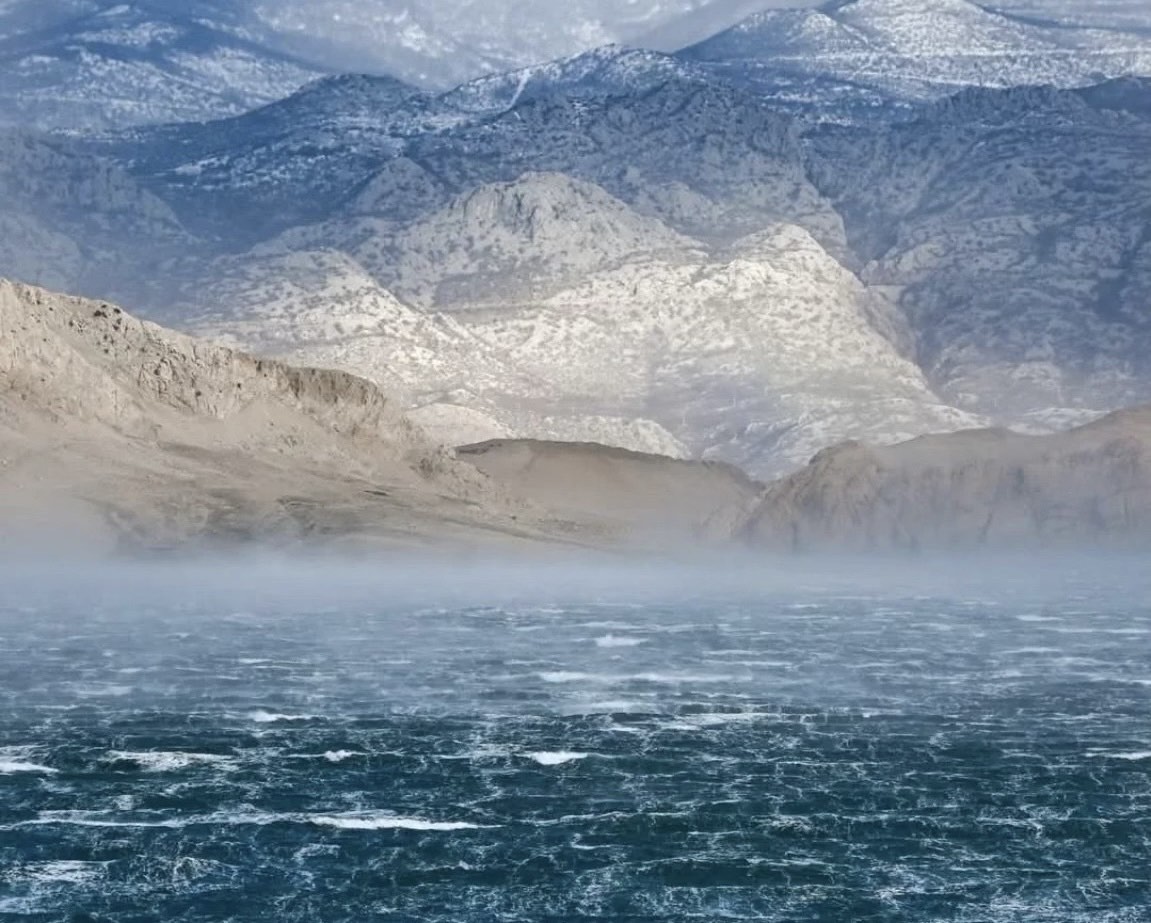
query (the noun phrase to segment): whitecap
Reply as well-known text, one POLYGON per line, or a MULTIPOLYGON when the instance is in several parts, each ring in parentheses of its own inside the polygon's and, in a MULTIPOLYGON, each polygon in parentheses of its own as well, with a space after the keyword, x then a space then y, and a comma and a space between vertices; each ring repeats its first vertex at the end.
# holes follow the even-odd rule
POLYGON ((17 823, 13 827, 62 825, 101 828, 181 828, 187 823, 178 819, 148 820, 121 819, 109 816, 107 812, 65 811, 48 811, 40 814, 37 818, 17 823))
POLYGON ((697 684, 703 684, 734 681, 736 677, 719 674, 704 674, 647 672, 619 678, 623 681, 639 682, 666 685, 673 685, 682 683, 697 684))
POLYGON ((352 758, 365 755, 357 751, 341 750, 336 751, 328 751, 323 754, 323 758, 332 763, 340 763, 352 758))
POLYGON ((631 637, 618 636, 610 633, 595 640, 596 646, 602 648, 627 648, 636 647, 646 643, 646 639, 631 637))
POLYGON ((724 726, 730 724, 752 722, 764 719, 766 715, 756 712, 732 712, 730 713, 704 713, 682 716, 673 723, 665 726, 670 728, 674 726, 688 726, 695 729, 724 726))
POLYGON ((253 722, 260 724, 267 724, 285 722, 303 722, 321 719, 320 715, 309 714, 297 715, 271 712, 261 709, 247 713, 246 717, 253 722))
POLYGON ((106 761, 127 761, 136 762, 145 772, 159 772, 180 771, 195 766, 212 765, 224 768, 235 768, 235 761, 231 758, 218 755, 182 752, 148 751, 139 752, 131 751, 110 751, 105 758, 106 761))
POLYGON ((653 707, 633 700, 606 700, 602 701, 574 702, 566 704, 559 709, 560 713, 567 716, 573 716, 607 714, 648 714, 654 711, 653 707))
POLYGON ((1151 751, 1137 751, 1135 752, 1105 754, 1110 758, 1127 761, 1141 761, 1151 759, 1151 751))
POLYGON ((543 766, 553 767, 587 759, 591 754, 566 751, 542 751, 527 754, 528 757, 543 766))
POLYGON ((45 774, 50 775, 57 774, 58 770, 38 764, 29 762, 14 760, 0 760, 0 774, 13 774, 24 773, 45 774))
POLYGON ((57 774, 59 770, 31 761, 37 749, 28 746, 0 748, 0 774, 34 773, 52 775, 57 774))
POLYGON ((539 678, 545 682, 553 684, 564 684, 592 680, 596 678, 590 674, 578 672, 562 671, 552 671, 538 673, 539 678))
POLYGON ((464 822, 437 822, 420 819, 383 815, 331 815, 329 816, 312 816, 305 818, 312 824, 343 830, 376 831, 385 830, 403 830, 427 832, 450 832, 466 830, 487 829, 480 825, 464 822))
POLYGON ((279 823, 307 824, 346 830, 407 830, 433 832, 446 832, 486 828, 476 824, 461 822, 441 822, 383 814, 327 814, 247 812, 235 813, 222 813, 150 820, 110 816, 108 812, 72 812, 44 812, 35 819, 16 823, 13 827, 61 825, 104 828, 156 828, 179 829, 199 825, 226 826, 267 826, 279 823))
POLYGON ((105 875, 107 870, 105 863, 63 860, 38 863, 30 863, 19 868, 17 877, 40 883, 67 884, 79 885, 88 883, 105 875))

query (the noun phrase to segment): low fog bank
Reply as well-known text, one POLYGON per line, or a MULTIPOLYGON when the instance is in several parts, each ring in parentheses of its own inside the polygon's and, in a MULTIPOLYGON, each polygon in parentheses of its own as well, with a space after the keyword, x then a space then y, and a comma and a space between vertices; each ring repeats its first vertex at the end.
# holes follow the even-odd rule
POLYGON ((957 599, 1030 601, 1111 598, 1151 600, 1151 572, 1145 555, 1088 554, 813 556, 803 558, 738 554, 702 555, 690 558, 620 557, 576 553, 565 558, 503 559, 489 556, 399 555, 377 561, 340 557, 253 554, 107 563, 42 559, 0 563, 0 609, 60 607, 70 611, 251 608, 317 614, 351 610, 378 611, 407 607, 574 606, 612 603, 669 606, 795 598, 957 599))

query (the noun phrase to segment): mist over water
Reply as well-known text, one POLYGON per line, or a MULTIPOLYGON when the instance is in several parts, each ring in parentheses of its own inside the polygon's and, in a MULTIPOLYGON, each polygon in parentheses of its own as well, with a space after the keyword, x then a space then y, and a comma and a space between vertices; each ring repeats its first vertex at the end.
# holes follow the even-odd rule
POLYGON ((23 920, 625 920, 748 919, 782 921, 1145 921, 1151 895, 1151 581, 1138 559, 748 560, 732 564, 408 562, 386 566, 257 559, 94 568, 8 567, 0 575, 0 914, 23 920))

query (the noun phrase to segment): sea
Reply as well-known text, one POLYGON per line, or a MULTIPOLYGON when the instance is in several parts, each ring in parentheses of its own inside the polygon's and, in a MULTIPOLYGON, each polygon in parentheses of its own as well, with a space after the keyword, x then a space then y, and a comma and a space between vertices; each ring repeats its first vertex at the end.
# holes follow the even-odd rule
POLYGON ((276 561, 9 568, 0 579, 0 920, 83 923, 471 921, 787 921, 791 923, 1148 923, 1151 910, 1151 561, 960 561, 691 564, 501 566, 471 561, 381 565, 276 561))

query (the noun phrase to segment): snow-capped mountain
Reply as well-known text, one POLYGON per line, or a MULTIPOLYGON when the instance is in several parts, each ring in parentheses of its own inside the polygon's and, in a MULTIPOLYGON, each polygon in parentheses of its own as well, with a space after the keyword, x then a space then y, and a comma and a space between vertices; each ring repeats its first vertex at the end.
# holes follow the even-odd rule
MULTIPOLYGON (((1145 15, 1142 27, 1093 25, 1084 16, 1078 24, 1017 15, 965 0, 836 0, 811 10, 767 10, 754 15, 730 29, 683 50, 678 56, 739 85, 770 90, 782 80, 809 79, 818 87, 829 78, 903 100, 940 98, 966 86, 1001 87, 1047 84, 1070 87, 1091 84, 1108 77, 1151 74, 1151 18, 1145 15)), ((812 94, 817 99, 834 101, 838 93, 812 94)))
POLYGON ((141 0, 131 3, 82 4, 73 16, 33 19, 37 26, 0 34, 0 124, 73 132, 159 122, 207 120, 245 112, 259 105, 280 99, 322 74, 321 69, 286 53, 274 51, 227 4, 204 0, 171 7, 141 0))

